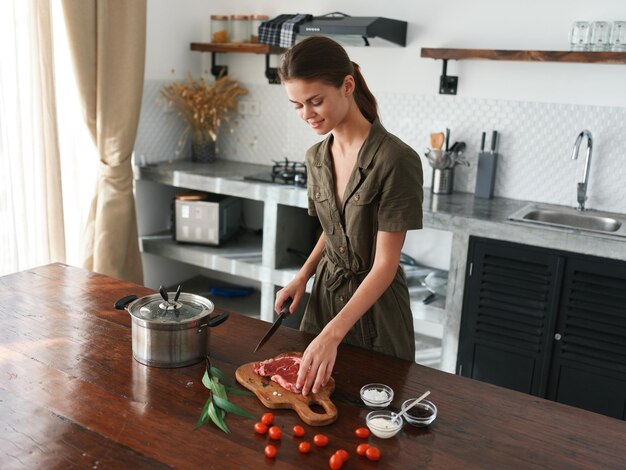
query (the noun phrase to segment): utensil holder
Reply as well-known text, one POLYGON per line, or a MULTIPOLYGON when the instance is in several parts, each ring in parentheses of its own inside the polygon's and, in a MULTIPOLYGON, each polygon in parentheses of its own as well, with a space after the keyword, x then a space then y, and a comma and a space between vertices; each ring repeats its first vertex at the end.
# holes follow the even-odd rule
POLYGON ((447 168, 443 169, 434 169, 432 174, 431 191, 434 194, 452 194, 453 190, 454 168, 447 168))

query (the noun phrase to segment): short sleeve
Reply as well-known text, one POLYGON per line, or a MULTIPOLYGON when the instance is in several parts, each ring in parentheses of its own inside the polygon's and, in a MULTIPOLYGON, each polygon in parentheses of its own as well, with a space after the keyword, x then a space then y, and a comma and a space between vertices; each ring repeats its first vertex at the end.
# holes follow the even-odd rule
POLYGON ((423 212, 422 208, 423 196, 423 174, 420 157, 410 148, 395 147, 393 154, 389 153, 386 161, 378 214, 378 229, 382 231, 401 231, 422 228, 423 212))

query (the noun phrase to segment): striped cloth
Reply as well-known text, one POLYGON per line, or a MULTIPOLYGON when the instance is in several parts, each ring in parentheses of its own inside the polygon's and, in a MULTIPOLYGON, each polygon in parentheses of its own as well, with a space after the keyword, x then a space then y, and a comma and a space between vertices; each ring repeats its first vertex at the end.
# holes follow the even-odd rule
POLYGON ((296 36, 296 26, 306 21, 310 21, 313 15, 307 14, 296 14, 293 18, 289 19, 282 23, 282 26, 280 32, 280 39, 279 46, 284 48, 288 48, 295 44, 296 36))
POLYGON ((258 34, 260 43, 279 46, 280 42, 280 34, 283 23, 289 19, 294 17, 295 15, 283 14, 260 24, 258 34))
POLYGON ((273 45, 285 48, 291 47, 295 43, 296 33, 296 26, 304 22, 312 19, 312 15, 308 14, 283 14, 260 24, 258 34, 259 42, 265 44, 273 45))

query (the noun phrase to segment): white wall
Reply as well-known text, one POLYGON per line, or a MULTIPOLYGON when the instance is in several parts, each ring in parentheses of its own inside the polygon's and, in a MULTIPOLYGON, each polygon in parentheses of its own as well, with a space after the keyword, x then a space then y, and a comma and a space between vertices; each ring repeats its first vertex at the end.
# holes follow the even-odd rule
MULTIPOLYGON (((166 79, 185 76, 188 71, 199 72, 201 57, 209 55, 189 51, 189 43, 206 39, 210 14, 263 13, 273 16, 282 13, 310 13, 316 15, 337 11, 363 16, 383 16, 409 22, 407 48, 349 48, 350 56, 361 65, 372 90, 376 93, 393 91, 420 94, 436 94, 442 62, 420 58, 420 48, 425 47, 567 50, 569 29, 574 20, 626 20, 626 5, 623 0, 597 0, 593 2, 578 0, 529 0, 521 1, 479 0, 470 2, 446 0, 435 1, 391 0, 381 3, 358 0, 321 0, 314 2, 231 0, 148 0, 148 41, 146 79, 166 79)), ((626 106, 626 65, 528 63, 491 61, 454 61, 449 63, 448 74, 459 76, 459 96, 559 103, 626 106)), ((234 76, 244 77, 247 83, 266 83, 264 76, 264 56, 232 55, 226 57, 220 56, 220 60, 229 65, 234 76)))

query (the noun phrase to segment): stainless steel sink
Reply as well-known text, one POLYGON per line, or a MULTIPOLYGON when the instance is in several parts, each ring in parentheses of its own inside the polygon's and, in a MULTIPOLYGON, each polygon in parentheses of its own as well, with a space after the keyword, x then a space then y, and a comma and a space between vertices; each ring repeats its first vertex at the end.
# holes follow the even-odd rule
POLYGON ((626 237, 626 215, 601 212, 591 210, 583 211, 579 211, 574 208, 563 206, 540 204, 530 204, 508 217, 511 220, 536 224, 608 234, 626 237))

